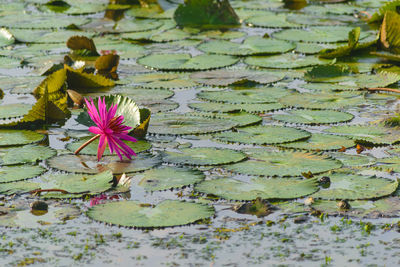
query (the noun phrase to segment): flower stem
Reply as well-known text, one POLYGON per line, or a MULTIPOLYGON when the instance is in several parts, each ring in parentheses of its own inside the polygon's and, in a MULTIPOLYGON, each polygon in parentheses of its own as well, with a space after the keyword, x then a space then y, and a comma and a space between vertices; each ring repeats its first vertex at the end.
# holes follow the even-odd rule
POLYGON ((386 91, 391 92, 400 93, 400 90, 391 88, 367 88, 367 90, 372 91, 386 91))
POLYGON ((95 140, 99 138, 100 136, 100 134, 98 134, 96 135, 89 140, 87 141, 78 148, 74 153, 75 155, 79 154, 80 151, 95 140))

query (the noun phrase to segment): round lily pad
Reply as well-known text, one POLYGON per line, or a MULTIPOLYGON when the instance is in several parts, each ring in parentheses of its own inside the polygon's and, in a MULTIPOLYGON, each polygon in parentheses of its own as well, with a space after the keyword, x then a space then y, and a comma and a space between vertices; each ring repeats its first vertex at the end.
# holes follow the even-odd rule
POLYGON ((221 179, 207 180, 195 186, 196 191, 221 197, 225 199, 236 200, 253 200, 257 198, 266 199, 292 199, 309 195, 317 191, 318 191, 318 184, 316 179, 300 180, 296 179, 278 178, 269 179, 261 178, 253 178, 248 182, 243 182, 239 180, 228 178, 221 179))
POLYGON ((346 154, 341 152, 338 152, 334 153, 330 153, 329 155, 343 163, 343 167, 357 167, 368 166, 373 165, 376 161, 375 157, 364 155, 356 155, 346 154))
POLYGON ((139 155, 132 160, 128 160, 120 161, 117 156, 108 156, 102 157, 101 161, 97 161, 97 156, 83 155, 76 155, 66 154, 50 158, 52 159, 47 160, 48 165, 52 168, 70 172, 79 173, 96 174, 107 170, 111 170, 115 174, 129 173, 143 171, 152 168, 160 163, 159 157, 152 157, 148 155, 139 155))
POLYGON ((319 65, 329 64, 330 62, 329 60, 321 59, 313 55, 307 56, 300 55, 300 54, 289 53, 287 54, 278 55, 272 56, 252 56, 245 59, 244 62, 249 65, 254 66, 267 68, 280 69, 290 69, 301 68, 319 65))
POLYGON ((28 145, 20 147, 0 148, 0 166, 5 165, 11 165, 27 163, 34 163, 40 160, 43 160, 51 157, 55 155, 56 151, 52 148, 45 146, 31 145, 28 145))
POLYGON ((188 106, 193 109, 200 111, 209 112, 227 112, 225 113, 243 111, 250 113, 263 113, 282 109, 285 107, 279 103, 275 103, 245 104, 231 104, 227 103, 209 102, 204 103, 190 103, 188 106))
POLYGON ((399 173, 400 171, 400 157, 391 157, 389 158, 383 158, 378 160, 379 165, 378 166, 380 169, 391 172, 395 172, 399 173))
POLYGON ((265 87, 258 89, 250 89, 227 91, 204 91, 197 94, 197 98, 204 99, 210 101, 217 102, 238 103, 240 104, 251 103, 255 104, 260 103, 272 103, 276 102, 280 98, 290 94, 290 90, 277 87, 265 87))
POLYGON ((191 113, 186 113, 187 115, 194 116, 200 116, 212 118, 224 119, 234 121, 237 123, 236 127, 241 127, 253 125, 258 124, 262 122, 262 118, 259 116, 245 112, 235 112, 223 113, 201 112, 189 112, 191 113))
POLYGON ((0 130, 0 147, 2 146, 6 146, 21 145, 34 143, 39 142, 44 139, 44 135, 37 133, 33 131, 25 130, 9 130, 4 129, 0 130))
POLYGON ((137 60, 138 64, 144 65, 149 68, 152 68, 160 70, 203 70, 220 68, 232 65, 238 62, 238 59, 234 57, 225 55, 213 55, 205 54, 192 57, 188 54, 153 54, 141 58, 137 60))
POLYGON ((40 166, 27 165, 23 165, 21 166, 6 166, 0 167, 0 183, 6 183, 24 180, 29 179, 36 177, 40 175, 46 171, 46 169, 40 166))
POLYGON ((303 108, 316 109, 338 109, 353 106, 357 106, 365 103, 365 99, 363 95, 359 93, 355 92, 349 92, 337 92, 333 93, 325 92, 317 94, 307 93, 295 93, 284 97, 279 100, 280 103, 286 106, 303 108))
POLYGON ((178 88, 187 88, 196 86, 197 84, 186 76, 182 74, 174 73, 147 73, 143 74, 139 74, 132 76, 128 77, 128 79, 138 86, 146 88, 169 88, 173 89, 178 88))
POLYGON ((264 14, 260 15, 252 16, 247 19, 246 18, 246 23, 252 26, 270 28, 294 28, 302 26, 299 24, 287 21, 286 16, 286 14, 282 13, 275 13, 267 11, 263 11, 264 14))
POLYGON ((349 113, 330 110, 309 110, 303 109, 301 110, 291 110, 287 111, 287 114, 275 114, 271 117, 276 120, 289 123, 306 124, 311 125, 326 124, 343 122, 347 122, 353 119, 355 117, 349 113))
POLYGON ((25 104, 9 104, 5 105, 1 105, 0 108, 0 119, 5 119, 12 118, 21 117, 28 113, 31 110, 32 106, 33 105, 25 104))
POLYGON ((172 200, 166 200, 154 206, 153 206, 135 201, 125 201, 111 202, 104 204, 100 204, 90 208, 87 213, 88 217, 98 221, 121 226, 140 228, 169 227, 183 225, 192 223, 202 219, 208 218, 214 215, 214 209, 208 205, 172 200))
POLYGON ((292 176, 300 176, 304 173, 310 172, 314 174, 322 173, 334 169, 340 168, 342 165, 339 161, 334 160, 327 156, 304 152, 294 151, 295 152, 287 151, 272 152, 261 149, 257 149, 248 152, 250 160, 230 165, 225 166, 226 169, 237 173, 250 175, 267 176, 277 176, 281 177, 292 176))
MULTIPOLYGON (((137 153, 139 153, 147 150, 151 148, 151 144, 148 142, 144 140, 139 140, 136 142, 123 142, 127 145, 137 153)), ((98 146, 99 142, 98 139, 88 145, 82 150, 81 150, 80 154, 87 155, 97 155, 98 146)), ((78 149, 81 145, 90 139, 90 137, 86 137, 88 138, 83 138, 80 140, 67 144, 66 148, 71 151, 73 152, 78 149)), ((110 149, 106 149, 103 155, 106 156, 112 155, 109 150, 110 149)))
POLYGON ((95 175, 71 174, 62 174, 50 175, 42 178, 45 184, 41 185, 41 189, 51 189, 55 188, 67 191, 69 193, 56 192, 52 192, 42 193, 40 197, 47 198, 79 198, 85 195, 94 195, 99 194, 108 190, 112 187, 113 175, 112 171, 108 170, 95 175))
POLYGON ((202 51, 208 53, 220 54, 236 56, 258 55, 271 54, 284 53, 294 49, 296 45, 287 41, 265 38, 257 36, 252 36, 244 40, 242 44, 237 43, 223 40, 215 40, 207 42, 200 44, 197 48, 202 51))
POLYGON ((389 195, 393 193, 397 189, 398 185, 398 181, 394 181, 389 179, 382 178, 378 178, 374 176, 364 176, 356 174, 345 172, 340 172, 334 173, 328 175, 330 179, 331 183, 329 188, 323 189, 313 195, 314 198, 328 199, 332 200, 337 199, 346 199, 350 200, 365 199, 370 199, 377 198, 389 195))
POLYGON ((400 131, 395 128, 387 127, 380 124, 376 124, 372 125, 348 125, 334 126, 323 131, 326 132, 345 135, 350 138, 354 139, 358 143, 365 144, 384 145, 388 145, 400 142, 400 131))
POLYGON ((161 100, 169 98, 173 96, 174 92, 170 90, 145 89, 137 88, 129 86, 126 86, 117 88, 116 87, 113 91, 119 94, 127 96, 130 98, 135 100, 135 102, 146 101, 150 101, 161 100))
POLYGON ((352 27, 346 26, 317 26, 304 29, 289 29, 278 32, 273 34, 274 38, 280 39, 299 42, 299 41, 306 42, 322 42, 331 43, 344 41, 348 41, 348 32, 352 30, 352 27))
MULTIPOLYGON (((167 112, 177 109, 179 106, 180 105, 176 102, 168 99, 165 99, 161 100, 151 100, 143 101, 145 100, 139 101, 138 100, 138 104, 142 107, 148 108, 152 113, 167 112)), ((153 117, 152 120, 153 122, 153 117)))
POLYGON ((21 194, 27 193, 33 190, 41 188, 40 187, 40 183, 31 182, 27 181, 15 181, 17 182, 1 183, 0 184, 0 194, 4 195, 8 195, 21 194))
POLYGON ((113 28, 114 32, 123 33, 145 31, 156 29, 163 25, 163 22, 149 19, 147 20, 136 20, 125 19, 118 21, 118 22, 113 28))
POLYGON ((161 114, 155 114, 151 119, 151 123, 149 127, 148 132, 152 134, 175 135, 202 134, 213 133, 228 130, 237 125, 235 122, 222 119, 211 118, 207 118, 195 116, 188 116, 182 115, 175 113, 163 113, 161 114))
POLYGON ((195 148, 190 148, 182 149, 177 152, 167 151, 162 153, 164 161, 170 163, 188 165, 196 165, 194 166, 203 165, 219 165, 237 162, 244 160, 247 157, 244 153, 230 149, 223 149, 204 147, 199 147, 195 148))
POLYGON ((285 76, 285 74, 281 72, 271 72, 246 69, 220 69, 216 70, 208 71, 194 73, 189 76, 199 83, 207 85, 216 86, 227 86, 235 83, 239 83, 245 81, 249 81, 256 82, 262 84, 266 84, 276 82, 282 80, 285 76))
POLYGON ((354 141, 350 139, 343 136, 331 135, 327 134, 313 133, 309 139, 302 141, 293 142, 285 144, 279 145, 286 148, 302 149, 307 150, 323 151, 334 150, 338 150, 343 147, 347 148, 354 147, 355 145, 354 141))
POLYGON ((259 126, 252 126, 238 129, 234 132, 226 132, 215 134, 214 138, 220 141, 229 142, 233 142, 245 144, 255 144, 259 145, 272 144, 278 144, 296 141, 308 138, 312 135, 308 132, 303 130, 287 127, 281 126, 261 125, 259 126))
POLYGON ((165 190, 175 188, 180 188, 197 183, 203 180, 205 176, 201 171, 184 168, 171 167, 167 166, 163 166, 155 169, 148 170, 143 173, 135 175, 134 179, 139 181, 138 185, 142 187, 148 191, 154 191, 165 190))

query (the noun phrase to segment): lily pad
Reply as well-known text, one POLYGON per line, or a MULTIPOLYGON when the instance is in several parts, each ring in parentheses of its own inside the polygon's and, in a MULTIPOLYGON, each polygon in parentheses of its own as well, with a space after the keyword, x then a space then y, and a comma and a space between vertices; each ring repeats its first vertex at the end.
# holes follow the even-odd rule
POLYGON ((317 133, 313 133, 309 139, 302 141, 293 142, 285 144, 279 145, 285 148, 301 149, 308 150, 320 151, 337 150, 344 148, 343 147, 347 148, 354 147, 355 145, 354 141, 346 137, 342 136, 323 134, 317 133))
POLYGON ((374 176, 364 176, 350 173, 346 172, 339 172, 337 173, 333 173, 328 175, 330 178, 331 183, 329 188, 323 189, 313 195, 314 198, 329 199, 329 200, 340 199, 354 200, 363 199, 372 199, 381 197, 389 195, 393 193, 397 189, 398 185, 398 181, 394 181, 389 179, 382 178, 378 178, 374 176))
POLYGON ((226 132, 215 134, 214 138, 220 141, 227 142, 246 144, 266 145, 267 144, 279 144, 296 141, 309 138, 311 135, 309 132, 299 129, 281 126, 262 125, 260 126, 252 126, 238 129, 234 132, 226 132))
POLYGON ((315 179, 302 180, 281 178, 268 179, 262 178, 252 178, 249 182, 245 182, 234 179, 217 179, 205 181, 195 186, 196 191, 202 192, 202 193, 215 195, 225 199, 236 200, 253 200, 257 198, 266 199, 292 199, 309 195, 317 191, 318 191, 317 180, 315 179))
POLYGON ((211 55, 205 54, 192 57, 188 54, 152 54, 138 59, 137 63, 147 67, 156 69, 161 70, 184 70, 188 71, 193 70, 203 70, 220 68, 232 65, 238 62, 238 59, 234 57, 225 55, 211 55))
POLYGON ((295 152, 287 151, 272 152, 261 149, 254 149, 256 150, 246 152, 249 156, 250 160, 230 165, 225 166, 226 169, 237 173, 250 175, 267 176, 277 176, 281 177, 292 176, 300 176, 304 173, 310 172, 314 174, 322 173, 331 170, 340 168, 342 165, 339 161, 331 159, 329 156, 311 153, 294 151, 295 152))
POLYGON ((186 113, 187 115, 194 116, 200 116, 212 118, 224 119, 234 121, 237 123, 236 127, 241 127, 253 125, 258 124, 262 122, 262 118, 259 116, 245 112, 235 112, 223 113, 201 112, 189 112, 191 113, 186 113))
POLYGON ((247 157, 244 153, 230 149, 223 149, 203 147, 197 147, 195 148, 190 148, 182 149, 178 152, 166 151, 162 153, 164 161, 170 163, 185 165, 193 165, 198 166, 207 165, 205 166, 214 165, 220 165, 238 162, 243 160, 247 157))
POLYGON ((205 176, 201 171, 184 168, 180 168, 174 167, 164 166, 162 167, 146 171, 143 173, 135 175, 134 179, 139 181, 138 185, 142 187, 148 191, 155 191, 171 189, 176 188, 180 188, 194 184, 204 180, 205 176))
POLYGON ((333 152, 335 153, 330 153, 329 155, 343 163, 343 167, 357 167, 368 166, 373 165, 376 161, 375 157, 364 155, 355 155, 347 154, 340 152, 333 152))
POLYGON ((38 133, 33 131, 25 130, 7 130, 4 129, 0 130, 0 147, 3 146, 23 145, 27 144, 36 143, 41 141, 44 139, 44 135, 38 133))
POLYGON ((280 103, 286 106, 301 108, 318 109, 342 109, 340 108, 359 106, 357 105, 365 104, 365 100, 363 95, 359 93, 355 92, 349 92, 345 92, 331 93, 327 92, 323 92, 318 94, 308 93, 295 93, 284 97, 279 100, 280 103), (298 100, 301 99, 301 101, 298 100))
MULTIPOLYGON (((19 181, 29 179, 36 177, 40 175, 46 171, 46 169, 40 166, 26 165, 22 165, 24 166, 4 166, 0 168, 0 183, 7 183, 19 181)), ((5 189, 1 188, 0 191, 1 191, 5 189)))
POLYGON ((168 88, 172 89, 179 88, 187 88, 196 86, 197 84, 184 75, 179 73, 146 73, 144 74, 139 74, 132 76, 128 77, 129 80, 133 82, 133 84, 141 87, 148 88, 168 88))
POLYGON ((179 135, 202 134, 213 133, 228 130, 237 125, 234 121, 229 121, 222 119, 210 118, 206 118, 195 116, 187 116, 174 113, 162 113, 160 114, 156 114, 152 117, 148 132, 152 134, 173 135, 179 135))
POLYGON ((292 28, 301 27, 301 25, 299 24, 287 21, 287 19, 286 14, 282 13, 275 13, 267 11, 263 11, 261 15, 261 13, 257 15, 253 16, 250 17, 245 20, 248 25, 252 26, 270 28, 292 28))
POLYGON ((95 175, 69 174, 60 174, 50 175, 41 178, 45 183, 41 185, 41 189, 59 189, 67 191, 69 193, 56 192, 52 192, 42 193, 40 197, 47 198, 79 198, 85 195, 94 195, 99 194, 108 190, 112 187, 113 183, 113 174, 111 170, 105 171, 95 175))
POLYGON ((285 54, 273 56, 254 56, 246 58, 244 61, 248 65, 260 67, 278 69, 291 69, 308 67, 318 65, 329 64, 330 62, 329 60, 321 59, 315 56, 305 56, 297 54, 289 53, 291 54, 285 54))
POLYGON ((353 119, 355 117, 349 113, 330 110, 309 110, 303 109, 305 110, 291 110, 287 111, 287 114, 276 114, 271 117, 276 120, 288 123, 292 123, 312 125, 325 124, 344 122, 347 122, 353 119))
POLYGON ((334 126, 323 131, 327 132, 344 135, 355 140, 356 143, 366 144, 383 145, 387 145, 394 144, 400 142, 400 131, 396 128, 388 127, 378 124, 374 125, 350 125, 334 126))
POLYGON ((142 171, 152 168, 160 163, 159 157, 152 157, 148 155, 141 154, 136 157, 132 160, 126 160, 120 161, 117 156, 108 156, 102 157, 101 161, 97 161, 97 156, 83 155, 79 155, 66 154, 54 157, 47 160, 47 164, 51 167, 59 170, 77 173, 96 174, 110 169, 114 174, 130 173, 142 171))
MULTIPOLYGON (((144 140, 139 140, 136 142, 123 142, 127 145, 137 153, 139 153, 150 149, 152 145, 148 142, 144 140)), ((97 155, 97 151, 99 142, 98 139, 97 139, 84 148, 80 153, 80 154, 87 155, 97 155)), ((80 140, 67 144, 66 148, 71 151, 73 152, 78 149, 81 145, 90 139, 89 137, 87 138, 83 138, 80 140)), ((111 155, 110 151, 106 148, 103 155, 105 156, 109 156, 111 155)))
POLYGON ((323 42, 330 43, 348 41, 348 32, 352 30, 352 27, 344 26, 317 26, 304 29, 289 29, 278 32, 273 34, 274 38, 281 39, 290 41, 303 42, 323 42))
POLYGON ((233 104, 223 103, 211 102, 209 103, 190 103, 188 106, 193 109, 200 111, 209 112, 227 112, 225 113, 244 111, 250 113, 263 113, 282 109, 285 107, 279 103, 271 103, 249 104, 233 104))
POLYGON ((265 87, 257 89, 249 89, 226 91, 204 91, 197 94, 197 98, 204 99, 209 101, 218 102, 223 102, 239 104, 245 104, 250 103, 254 104, 265 103, 272 103, 276 102, 280 98, 290 94, 291 92, 290 90, 277 87, 265 87))
POLYGON ((45 146, 31 145, 28 145, 20 147, 0 148, 0 166, 5 165, 11 165, 27 163, 36 163, 37 161, 46 159, 51 157, 55 155, 56 151, 52 148, 45 146))
POLYGON ((12 118, 21 117, 25 115, 31 110, 32 106, 28 104, 8 104, 6 105, 1 105, 0 108, 0 119, 7 119, 12 118))
POLYGON ((251 36, 244 40, 243 44, 221 40, 215 40, 200 44, 197 48, 202 51, 208 53, 220 54, 236 56, 258 55, 271 54, 284 53, 294 49, 296 45, 292 43, 286 41, 273 39, 264 38, 257 36, 251 36))
POLYGON ((214 209, 208 205, 172 200, 166 200, 154 206, 153 206, 135 201, 125 201, 111 202, 104 204, 100 204, 90 208, 87 213, 88 217, 98 221, 121 226, 140 228, 169 227, 183 225, 192 223, 202 219, 208 218, 214 215, 214 209))
POLYGON ((261 71, 246 69, 220 69, 211 71, 199 72, 191 74, 190 77, 199 83, 207 85, 216 86, 226 86, 237 83, 248 81, 256 82, 262 84, 274 83, 281 80, 285 77, 285 73, 275 72, 271 72, 261 71))
POLYGON ((40 183, 31 182, 27 181, 16 181, 18 182, 0 183, 0 194, 7 195, 22 194, 27 193, 33 190, 41 188, 40 187, 40 183))

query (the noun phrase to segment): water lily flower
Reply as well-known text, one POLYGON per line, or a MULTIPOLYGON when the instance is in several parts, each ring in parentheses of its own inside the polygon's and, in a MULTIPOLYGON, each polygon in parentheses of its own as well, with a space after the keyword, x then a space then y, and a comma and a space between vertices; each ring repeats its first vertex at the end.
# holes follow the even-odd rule
POLYGON ((135 142, 138 140, 133 137, 128 135, 128 132, 133 128, 123 124, 124 118, 121 114, 116 116, 117 107, 118 108, 117 104, 112 104, 108 111, 105 102, 105 98, 99 97, 98 102, 98 111, 91 97, 90 100, 85 99, 86 104, 88 111, 88 113, 93 121, 97 125, 89 127, 89 131, 97 135, 86 142, 74 152, 77 154, 86 146, 98 138, 100 138, 97 154, 98 162, 101 158, 108 143, 109 149, 112 155, 115 151, 121 160, 123 159, 122 154, 129 159, 132 159, 132 155, 136 156, 135 152, 121 140, 125 140, 135 142))

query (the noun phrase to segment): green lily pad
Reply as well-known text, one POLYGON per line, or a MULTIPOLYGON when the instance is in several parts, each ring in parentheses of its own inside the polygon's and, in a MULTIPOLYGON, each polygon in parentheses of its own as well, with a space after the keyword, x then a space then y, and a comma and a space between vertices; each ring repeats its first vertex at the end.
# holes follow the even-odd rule
POLYGON ((156 169, 149 170, 135 176, 134 179, 139 181, 138 185, 142 187, 148 191, 155 191, 166 190, 176 188, 180 188, 194 184, 204 180, 205 176, 201 171, 184 168, 180 168, 174 167, 164 166, 156 169))
POLYGON ((374 176, 364 176, 350 173, 346 172, 340 172, 338 173, 333 173, 328 175, 330 178, 331 183, 329 188, 323 189, 313 195, 314 198, 329 199, 329 200, 340 199, 356 200, 361 199, 372 199, 381 197, 389 195, 393 193, 397 189, 398 185, 398 181, 394 181, 389 179, 382 178, 378 178, 374 176))
POLYGON ((20 147, 0 148, 0 166, 5 165, 10 165, 28 163, 36 163, 37 161, 46 159, 51 157, 55 155, 56 151, 52 148, 45 146, 31 145, 28 145, 20 147))
MULTIPOLYGON (((114 92, 128 97, 135 100, 136 102, 157 100, 161 100, 169 98, 173 96, 174 92, 170 90, 164 90, 166 89, 161 90, 153 89, 144 89, 138 88, 131 86, 125 86, 123 87, 115 88, 114 92)), ((93 94, 87 94, 89 95, 87 96, 91 95, 93 94)))
POLYGON ((392 158, 387 158, 379 159, 377 160, 380 165, 378 165, 378 168, 386 171, 393 172, 400 172, 400 157, 390 157, 392 158))
POLYGON ((234 104, 222 103, 212 102, 210 103, 190 103, 188 106, 193 109, 200 111, 209 112, 227 112, 225 113, 244 111, 250 113, 263 113, 282 109, 285 107, 279 103, 271 103, 249 104, 234 104))
POLYGON ((22 194, 27 193, 33 190, 41 188, 40 187, 40 183, 31 182, 27 181, 18 181, 16 182, 4 183, 0 183, 0 194, 7 195, 22 194))
POLYGON ((299 129, 281 126, 262 125, 260 126, 252 126, 238 129, 234 132, 226 132, 215 134, 214 138, 220 141, 227 142, 246 144, 266 145, 267 144, 279 144, 296 141, 308 138, 312 135, 309 132, 299 129))
POLYGON ((85 195, 96 195, 104 192, 108 190, 112 187, 113 183, 113 175, 112 171, 108 170, 94 175, 70 174, 62 174, 50 175, 41 178, 45 183, 41 185, 41 189, 59 189, 67 191, 70 194, 66 194, 61 192, 53 192, 41 193, 41 197, 46 198, 79 198, 85 195))
POLYGON ((114 32, 123 33, 135 32, 142 31, 146 31, 156 29, 162 26, 164 22, 148 19, 150 20, 136 20, 125 19, 118 21, 118 22, 113 28, 114 32))
POLYGON ((361 155, 353 155, 347 154, 340 152, 333 152, 335 153, 330 153, 329 155, 343 163, 343 167, 360 167, 373 165, 376 162, 376 158, 372 157, 373 156, 361 155))
POLYGON ((178 73, 146 73, 144 74, 139 74, 132 76, 128 78, 135 85, 146 88, 168 88, 172 89, 179 88, 187 88, 196 86, 197 84, 186 76, 182 74, 178 73))
POLYGON ((253 125, 258 124, 262 122, 262 118, 259 116, 245 112, 235 112, 223 113, 201 112, 189 112, 191 113, 186 113, 187 115, 194 116, 201 116, 205 117, 222 119, 229 120, 233 121, 237 123, 236 127, 241 127, 253 125))
POLYGON ((355 117, 349 113, 330 110, 309 110, 303 109, 305 110, 291 110, 287 111, 287 114, 275 114, 271 117, 276 120, 288 123, 292 123, 312 125, 325 124, 344 122, 347 122, 353 119, 355 117))
POLYGON ((297 54, 289 53, 291 54, 285 54, 273 56, 254 56, 246 58, 244 61, 248 65, 260 67, 278 69, 291 69, 308 67, 318 65, 329 64, 330 62, 329 60, 321 59, 315 56, 305 56, 297 54))
POLYGON ((209 101, 218 102, 224 102, 236 104, 245 104, 250 103, 254 104, 267 103, 272 103, 276 102, 280 98, 290 94, 291 92, 290 90, 277 87, 262 87, 264 88, 254 89, 233 90, 229 91, 204 91, 197 94, 197 98, 204 99, 209 101))
POLYGON ((48 159, 47 163, 49 167, 64 171, 72 172, 77 173, 96 174, 107 170, 111 170, 115 174, 130 173, 143 171, 152 168, 160 163, 159 158, 143 154, 139 155, 132 160, 126 160, 120 161, 117 156, 108 156, 102 157, 101 161, 97 161, 97 156, 83 155, 77 155, 65 154, 48 159))
POLYGON ((296 52, 306 54, 318 54, 321 50, 326 49, 333 49, 337 47, 337 45, 335 44, 328 44, 310 43, 298 42, 295 50, 296 52))
POLYGON ((196 148, 190 148, 182 149, 177 152, 166 151, 162 153, 164 161, 170 163, 185 165, 193 165, 198 166, 207 165, 205 166, 214 165, 220 165, 238 162, 243 160, 247 157, 244 153, 230 149, 223 149, 204 147, 198 147, 196 148))
POLYGON ((250 175, 267 176, 277 176, 281 177, 292 176, 300 176, 304 173, 310 172, 314 174, 322 173, 331 170, 340 168, 342 165, 339 161, 334 160, 327 156, 304 152, 294 151, 295 152, 287 151, 272 152, 261 149, 255 149, 252 151, 248 151, 247 153, 251 159, 249 160, 230 165, 225 166, 226 169, 237 173, 250 175))
POLYGON ((234 57, 225 55, 211 55, 205 54, 192 57, 188 54, 152 54, 138 59, 137 63, 147 67, 156 69, 161 70, 204 70, 211 69, 220 68, 232 65, 238 62, 238 59, 234 57))
POLYGON ((355 145, 354 141, 346 137, 342 136, 323 134, 317 133, 313 133, 309 139, 302 141, 293 142, 285 144, 279 145, 285 148, 289 148, 320 151, 338 150, 343 147, 347 148, 354 147, 355 145))
POLYGON ((267 179, 263 178, 252 178, 249 182, 245 182, 234 179, 217 179, 204 181, 195 186, 195 190, 207 194, 215 195, 225 199, 236 200, 253 200, 257 198, 266 199, 292 199, 309 195, 317 191, 318 191, 317 180, 315 179, 302 180, 282 178, 267 179))
POLYGON ((253 16, 250 17, 245 20, 248 25, 252 26, 270 28, 294 28, 301 27, 301 25, 299 24, 287 21, 287 19, 286 14, 282 13, 275 13, 267 11, 263 11, 264 14, 260 14, 253 16))
POLYGON ((7 119, 12 118, 21 117, 25 115, 31 110, 32 106, 33 105, 25 104, 9 104, 5 105, 1 105, 0 108, 0 119, 7 119))
POLYGON ((163 99, 165 100, 159 100, 139 101, 138 103, 139 105, 149 109, 153 113, 168 112, 177 109, 179 106, 179 104, 173 101, 168 99, 163 99))
POLYGON ((38 133, 33 131, 25 130, 7 130, 4 129, 0 130, 0 147, 3 146, 23 145, 27 144, 36 143, 41 141, 44 139, 44 135, 38 133))
MULTIPOLYGON (((127 145, 137 153, 138 153, 149 150, 151 148, 151 144, 148 142, 144 140, 139 140, 136 142, 123 142, 127 145)), ((97 139, 83 149, 80 153, 80 154, 87 155, 97 155, 98 146, 99 142, 98 139, 97 139)), ((73 152, 78 149, 81 145, 90 139, 90 137, 86 138, 83 138, 80 140, 67 144, 66 148, 71 151, 73 152)), ((102 155, 107 156, 111 155, 110 151, 107 148, 102 155)))
POLYGON ((285 77, 285 73, 275 72, 259 71, 255 70, 245 69, 220 69, 218 70, 200 72, 194 73, 190 75, 190 78, 194 79, 196 82, 207 85, 216 86, 227 86, 232 84, 239 83, 247 81, 256 82, 262 84, 274 83, 281 80, 285 77))
POLYGON ((342 109, 340 108, 359 106, 357 105, 365 104, 365 100, 363 95, 359 93, 355 92, 349 92, 348 91, 335 93, 323 92, 318 94, 306 93, 294 93, 290 95, 284 97, 279 100, 280 103, 286 106, 293 107, 301 108, 318 109, 342 109))
POLYGON ((246 36, 246 33, 244 32, 238 31, 234 31, 226 30, 228 31, 212 30, 207 30, 209 31, 204 31, 197 34, 198 35, 193 36, 193 38, 200 39, 217 39, 226 40, 242 38, 246 36))
POLYGON ((235 122, 222 119, 210 118, 206 118, 195 116, 188 116, 182 115, 175 113, 161 113, 159 114, 155 114, 151 119, 151 123, 149 126, 148 132, 152 134, 173 135, 181 135, 202 134, 213 133, 228 130, 237 125, 235 122))
MULTIPOLYGON (((46 171, 46 169, 40 166, 24 165, 22 166, 4 166, 0 168, 0 183, 7 183, 19 181, 29 179, 36 177, 40 175, 46 171)), ((0 189, 0 191, 2 190, 4 189, 0 189)))
POLYGON ((95 220, 115 225, 129 227, 142 228, 169 227, 183 225, 192 223, 202 219, 208 218, 214 215, 214 209, 208 205, 172 200, 166 200, 154 206, 153 206, 135 201, 125 201, 111 202, 104 204, 100 204, 90 208, 87 213, 88 217, 95 220))
POLYGON ((241 44, 233 42, 221 40, 215 40, 207 42, 200 44, 197 48, 202 51, 208 53, 220 54, 236 56, 258 55, 271 54, 284 53, 294 49, 296 45, 292 43, 286 41, 273 39, 264 38, 257 36, 251 36, 244 40, 245 41, 241 44))
POLYGON ((330 43, 348 41, 348 32, 352 30, 352 27, 344 26, 317 26, 304 29, 289 29, 278 32, 273 34, 274 38, 281 39, 290 41, 303 42, 321 42, 330 43))
POLYGON ((342 91, 353 91, 361 89, 356 85, 345 85, 334 83, 318 83, 312 82, 314 83, 309 83, 300 85, 301 88, 312 91, 313 92, 319 92, 317 93, 323 92, 342 91))
POLYGON ((400 142, 400 131, 396 128, 388 127, 378 124, 374 125, 350 125, 334 126, 323 131, 327 132, 344 135, 355 140, 356 143, 366 144, 383 145, 388 145, 400 142))

